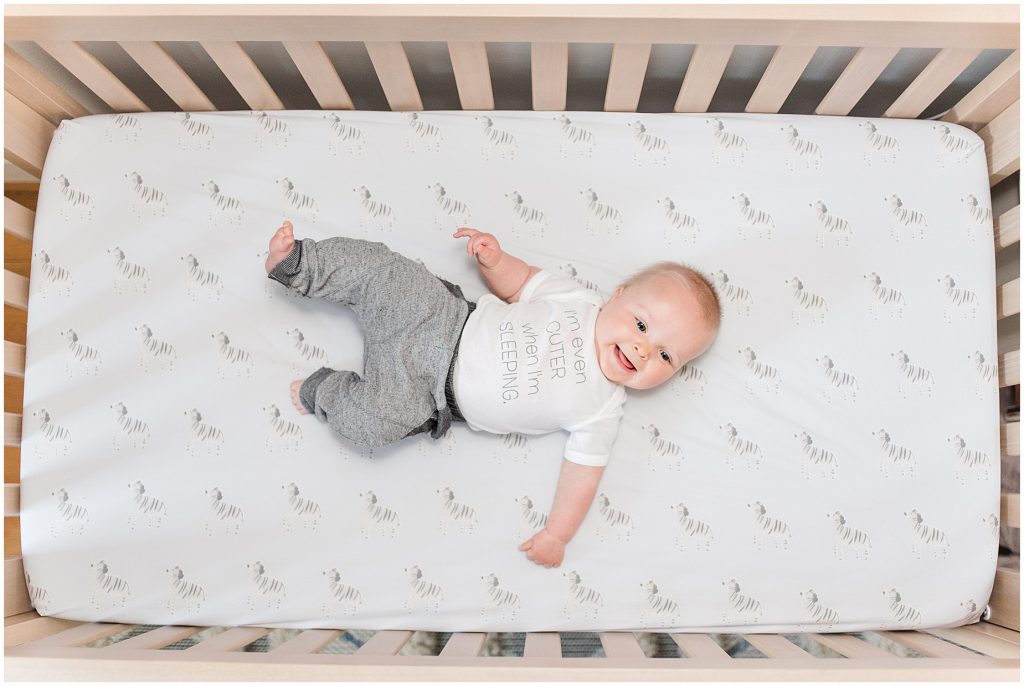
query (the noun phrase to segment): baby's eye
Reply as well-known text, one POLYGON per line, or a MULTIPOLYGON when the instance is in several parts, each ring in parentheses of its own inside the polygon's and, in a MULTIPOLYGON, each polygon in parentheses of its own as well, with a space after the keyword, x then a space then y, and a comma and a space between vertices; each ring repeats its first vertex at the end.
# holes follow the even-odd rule
POLYGON ((639 328, 641 332, 646 332, 647 329, 645 323, 638 319, 636 321, 639 328))
POLYGON ((661 356, 662 354, 662 359, 666 361, 666 362, 670 362, 671 360, 669 355, 666 351, 662 351, 661 356))

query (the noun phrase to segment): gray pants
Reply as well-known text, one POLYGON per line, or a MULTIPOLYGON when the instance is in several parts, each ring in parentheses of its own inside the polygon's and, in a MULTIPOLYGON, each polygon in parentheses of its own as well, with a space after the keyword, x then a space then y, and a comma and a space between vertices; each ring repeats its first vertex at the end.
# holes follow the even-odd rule
POLYGON ((267 275, 303 296, 327 299, 350 307, 358 316, 365 338, 364 378, 353 372, 321 368, 304 381, 300 393, 302 404, 341 436, 362 446, 379 447, 427 430, 437 439, 447 431, 454 416, 449 376, 463 327, 471 309, 460 289, 430 273, 424 266, 392 251, 382 243, 337 236, 320 241, 309 239, 297 240, 293 250, 267 275))

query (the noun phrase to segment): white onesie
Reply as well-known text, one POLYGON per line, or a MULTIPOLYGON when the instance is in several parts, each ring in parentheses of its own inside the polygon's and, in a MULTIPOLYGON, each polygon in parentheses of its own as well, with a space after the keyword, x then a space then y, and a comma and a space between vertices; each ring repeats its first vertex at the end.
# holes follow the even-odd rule
POLYGON ((608 380, 599 369, 595 339, 596 318, 604 300, 600 295, 567 278, 541 270, 529 280, 516 303, 508 304, 491 293, 480 298, 464 327, 453 373, 453 387, 458 406, 470 429, 498 434, 542 434, 564 429, 570 432, 564 458, 583 465, 600 466, 607 465, 626 399, 625 387, 608 380))

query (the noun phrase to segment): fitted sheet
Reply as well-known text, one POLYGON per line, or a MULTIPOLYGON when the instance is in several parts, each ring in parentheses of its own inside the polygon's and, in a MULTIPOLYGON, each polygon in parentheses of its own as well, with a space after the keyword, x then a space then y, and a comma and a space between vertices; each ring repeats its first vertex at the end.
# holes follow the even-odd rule
POLYGON ((46 159, 36 218, 27 341, 21 496, 24 567, 32 600, 41 614, 77 620, 169 624, 440 630, 850 631, 954 626, 977 621, 992 591, 998 538, 999 450, 992 222, 983 142, 966 128, 936 122, 778 115, 461 112, 246 112, 97 115, 62 122, 46 159), (464 224, 494 233, 509 253, 608 295, 622 279, 655 260, 677 259, 710 275, 722 300, 723 324, 715 346, 660 388, 628 394, 625 416, 597 497, 558 570, 531 564, 516 547, 540 527, 551 505, 567 434, 495 436, 459 425, 437 442, 424 434, 372 452, 356 449, 290 406, 288 384, 324 365, 362 372, 362 336, 352 312, 338 305, 290 296, 264 273, 267 240, 286 217, 301 238, 346 235, 382 241, 478 298, 487 290, 453 230, 464 224))

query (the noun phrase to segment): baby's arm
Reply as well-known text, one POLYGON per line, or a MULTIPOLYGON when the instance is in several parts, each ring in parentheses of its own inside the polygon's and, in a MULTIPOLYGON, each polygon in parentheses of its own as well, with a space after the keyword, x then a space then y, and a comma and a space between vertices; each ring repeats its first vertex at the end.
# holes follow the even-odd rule
POLYGON ((520 545, 520 549, 526 552, 527 558, 546 567, 559 567, 564 555, 564 547, 575 534, 585 517, 592 503, 605 468, 579 464, 563 458, 561 470, 551 511, 548 518, 547 526, 527 541, 520 545))
POLYGON ((468 254, 477 256, 479 272, 493 294, 510 303, 516 302, 525 285, 533 275, 541 270, 536 267, 531 267, 521 260, 503 251, 493 235, 462 226, 454 235, 455 239, 465 236, 471 237, 466 247, 468 254))

